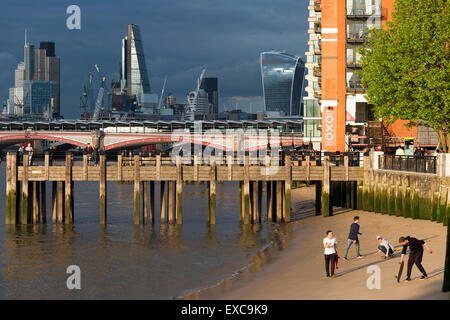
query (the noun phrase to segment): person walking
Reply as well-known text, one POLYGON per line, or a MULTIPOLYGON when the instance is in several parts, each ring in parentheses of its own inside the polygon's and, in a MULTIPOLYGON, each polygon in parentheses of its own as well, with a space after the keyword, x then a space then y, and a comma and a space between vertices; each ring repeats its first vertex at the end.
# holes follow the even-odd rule
POLYGON ((378 246, 378 251, 374 254, 377 255, 381 252, 383 252, 385 256, 385 259, 387 259, 394 254, 394 247, 385 239, 383 239, 383 237, 379 235, 377 236, 378 246))
POLYGON ((337 242, 331 230, 328 230, 326 233, 327 236, 323 239, 324 250, 325 262, 326 277, 330 277, 331 278, 335 277, 335 262, 337 255, 337 242), (330 271, 331 268, 331 273, 330 271))
POLYGON ((423 275, 419 278, 422 280, 426 279, 428 276, 424 268, 421 263, 423 256, 423 248, 424 246, 431 255, 432 251, 428 246, 423 240, 419 240, 413 237, 408 236, 404 237, 403 236, 399 238, 399 242, 403 245, 402 255, 399 263, 402 263, 408 247, 409 245, 410 252, 407 265, 407 276, 405 280, 410 282, 411 278, 410 279, 411 274, 414 263, 423 275))
POLYGON ((351 224, 348 238, 348 242, 345 250, 344 257, 345 260, 348 260, 347 255, 348 257, 348 252, 352 244, 354 243, 356 248, 356 252, 357 258, 362 258, 362 256, 360 253, 360 247, 358 235, 362 235, 359 231, 360 226, 359 225, 359 216, 355 216, 353 219, 354 222, 351 224))

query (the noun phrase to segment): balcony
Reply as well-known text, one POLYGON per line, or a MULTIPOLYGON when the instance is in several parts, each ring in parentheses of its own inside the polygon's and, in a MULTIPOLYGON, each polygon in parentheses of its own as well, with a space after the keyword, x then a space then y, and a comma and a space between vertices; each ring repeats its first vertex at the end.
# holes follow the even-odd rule
POLYGON ((365 30, 361 30, 358 32, 348 32, 347 35, 347 42, 350 43, 363 43, 367 41, 368 37, 368 32, 365 30))
POLYGON ((317 12, 321 12, 321 0, 314 0, 314 10, 317 12))
POLYGON ((370 17, 381 17, 380 10, 376 8, 370 9, 363 8, 359 9, 347 9, 347 18, 350 19, 366 19, 370 17))
POLYGON ((360 61, 355 59, 356 58, 351 57, 349 58, 348 56, 347 63, 347 68, 354 69, 360 69, 361 67, 360 61))
POLYGON ((352 93, 364 93, 365 91, 364 87, 361 81, 359 80, 355 80, 357 81, 351 81, 347 82, 347 92, 352 93))
POLYGON ((321 76, 321 68, 319 67, 314 67, 313 70, 313 76, 316 77, 320 78, 321 76))
POLYGON ((314 33, 319 34, 321 33, 321 22, 319 21, 320 22, 315 22, 314 25, 314 33))

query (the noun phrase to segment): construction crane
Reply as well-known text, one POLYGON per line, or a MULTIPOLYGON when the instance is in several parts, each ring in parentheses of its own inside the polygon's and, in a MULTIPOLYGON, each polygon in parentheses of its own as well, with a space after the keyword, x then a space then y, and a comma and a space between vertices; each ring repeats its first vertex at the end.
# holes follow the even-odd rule
MULTIPOLYGON (((97 95, 97 98, 95 103, 94 110, 92 118, 94 120, 98 120, 99 114, 101 110, 103 104, 103 100, 105 91, 105 86, 106 76, 102 76, 104 77, 101 77, 101 85, 97 95)), ((94 66, 98 74, 100 75, 100 71, 99 68, 97 64, 94 65, 94 66)))
POLYGON ((164 79, 164 83, 162 88, 159 102, 158 107, 158 109, 161 109, 161 106, 163 97, 166 84, 167 78, 167 74, 164 79))
POLYGON ((203 68, 199 78, 197 80, 197 85, 195 91, 190 92, 187 97, 187 105, 185 109, 185 113, 187 117, 190 121, 194 121, 195 120, 195 116, 196 108, 198 101, 198 96, 201 84, 201 83, 206 72, 206 64, 203 68))

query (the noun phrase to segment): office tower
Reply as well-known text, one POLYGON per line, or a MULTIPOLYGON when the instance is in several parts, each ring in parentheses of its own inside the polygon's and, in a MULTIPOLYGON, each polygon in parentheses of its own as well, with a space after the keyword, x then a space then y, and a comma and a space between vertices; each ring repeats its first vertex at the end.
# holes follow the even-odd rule
POLYGON ((56 95, 56 90, 57 86, 55 81, 37 80, 32 81, 28 80, 24 80, 24 85, 26 89, 26 93, 24 98, 23 107, 24 111, 23 114, 39 115, 43 115, 47 113, 51 112, 52 108, 54 105, 54 98, 56 95))
POLYGON ((15 80, 14 87, 9 89, 9 97, 7 105, 8 105, 8 115, 14 115, 12 114, 18 115, 22 114, 22 110, 24 91, 25 67, 25 62, 20 62, 17 67, 15 71, 15 80))
POLYGON ((55 43, 47 41, 47 42, 40 42, 40 49, 35 50, 35 64, 36 80, 43 81, 48 81, 55 82, 56 87, 54 91, 52 110, 52 116, 60 116, 60 58, 55 56, 55 43))
POLYGON ((24 53, 25 73, 25 80, 32 80, 34 76, 35 70, 35 60, 34 49, 34 45, 28 42, 27 35, 27 30, 25 30, 25 36, 24 53))
POLYGON ((132 24, 127 24, 127 36, 122 41, 122 57, 121 80, 128 96, 135 96, 139 94, 146 94, 150 93, 150 86, 146 67, 145 58, 141 37, 139 26, 132 24))
POLYGON ((283 115, 290 116, 301 116, 301 112, 300 108, 301 104, 303 89, 305 65, 301 58, 287 53, 275 51, 261 53, 260 58, 264 100, 264 108, 265 112, 278 112, 283 115))
POLYGON ((40 42, 40 48, 41 50, 45 50, 48 57, 55 57, 55 44, 54 42, 46 41, 44 42, 40 42))
MULTIPOLYGON (((361 69, 358 49, 366 42, 369 28, 381 27, 388 21, 393 10, 393 0, 310 0, 308 5, 310 27, 308 31, 310 35, 309 46, 309 52, 307 52, 308 85, 307 90, 309 99, 316 99, 320 104, 321 111, 322 149, 328 151, 346 151, 346 132, 364 132, 364 127, 371 118, 371 107, 365 98, 365 92, 357 71, 361 69)), ((316 102, 309 102, 312 109, 316 106, 316 102)))
POLYGON ((219 103, 218 82, 218 78, 216 77, 210 77, 206 78, 203 78, 201 84, 200 89, 203 89, 208 95, 208 101, 210 105, 211 113, 212 115, 217 116, 219 112, 219 103))

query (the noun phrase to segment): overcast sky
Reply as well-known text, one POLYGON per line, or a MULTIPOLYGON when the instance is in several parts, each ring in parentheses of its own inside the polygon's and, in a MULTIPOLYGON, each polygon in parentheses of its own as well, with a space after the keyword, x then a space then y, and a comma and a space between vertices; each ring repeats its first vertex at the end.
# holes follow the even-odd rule
POLYGON ((179 100, 183 100, 186 94, 194 88, 203 65, 207 65, 206 77, 219 77, 220 110, 225 102, 228 109, 233 103, 243 108, 253 100, 253 111, 258 108, 258 97, 262 96, 262 90, 259 57, 260 52, 276 49, 304 57, 307 46, 307 0, 129 0, 125 1, 99 0, 74 1, 56 0, 15 0, 2 3, 0 14, 0 97, 1 103, 8 98, 8 88, 14 86, 14 70, 19 62, 23 60, 24 28, 28 29, 29 41, 39 48, 39 41, 54 41, 56 45, 56 55, 61 58, 61 112, 67 118, 79 117, 80 111, 80 93, 90 71, 96 63, 109 78, 118 79, 121 56, 121 40, 126 34, 126 24, 131 23, 140 25, 152 93, 160 93, 165 74, 168 78, 166 88, 175 94, 179 100), (66 21, 69 16, 66 12, 67 6, 77 4, 81 9, 81 30, 67 30, 66 21))

